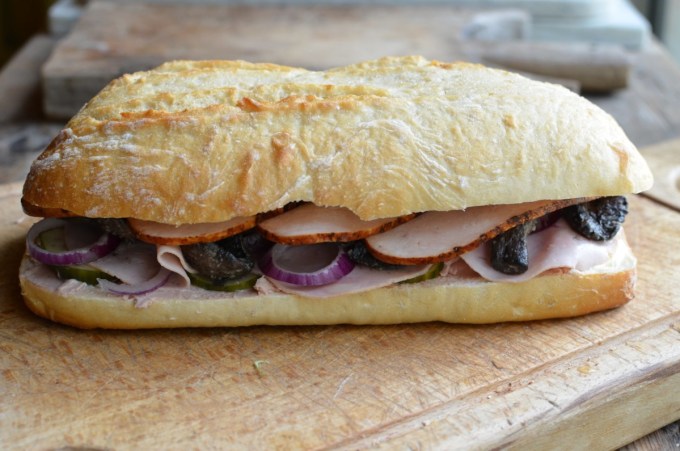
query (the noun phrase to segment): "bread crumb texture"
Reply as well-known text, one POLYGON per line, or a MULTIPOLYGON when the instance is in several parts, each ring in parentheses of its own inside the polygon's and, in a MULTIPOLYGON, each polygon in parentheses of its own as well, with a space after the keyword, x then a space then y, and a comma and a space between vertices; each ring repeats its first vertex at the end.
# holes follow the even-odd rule
POLYGON ((311 201, 319 206, 346 206, 365 220, 423 211, 463 209, 470 206, 526 202, 534 200, 625 194, 649 189, 653 180, 647 165, 616 122, 597 106, 559 86, 529 80, 515 74, 466 63, 445 64, 418 57, 392 57, 324 71, 236 61, 173 61, 150 71, 127 74, 113 81, 75 115, 32 166, 24 188, 24 201, 43 209, 58 208, 89 217, 131 217, 173 224, 222 221, 278 208, 292 201, 311 201))

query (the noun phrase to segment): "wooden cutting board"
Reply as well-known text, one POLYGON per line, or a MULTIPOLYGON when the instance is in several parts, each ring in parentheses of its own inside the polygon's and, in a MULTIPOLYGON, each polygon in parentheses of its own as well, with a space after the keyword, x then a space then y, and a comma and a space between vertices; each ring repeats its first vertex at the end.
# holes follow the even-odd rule
POLYGON ((480 326, 467 326, 436 323, 388 326, 268 327, 134 331, 81 331, 35 317, 22 305, 16 270, 24 248, 23 239, 31 220, 23 215, 19 205, 20 185, 0 185, 0 441, 5 449, 51 449, 70 447, 113 449, 222 449, 228 446, 247 449, 336 448, 343 449, 436 447, 445 449, 508 448, 594 449, 619 447, 680 417, 680 214, 643 197, 633 197, 626 230, 640 261, 638 299, 617 310, 574 319, 480 326))

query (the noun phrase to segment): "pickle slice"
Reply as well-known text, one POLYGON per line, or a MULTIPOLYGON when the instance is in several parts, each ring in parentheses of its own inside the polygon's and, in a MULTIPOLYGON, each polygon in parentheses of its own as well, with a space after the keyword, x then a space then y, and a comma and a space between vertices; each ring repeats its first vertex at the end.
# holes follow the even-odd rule
POLYGON ((444 266, 445 265, 441 262, 432 265, 425 273, 410 279, 405 280, 399 283, 416 283, 428 280, 433 279, 439 276, 444 266))
POLYGON ((199 274, 193 273, 187 273, 191 281, 191 284, 207 290, 231 292, 252 288, 255 284, 260 275, 253 273, 249 273, 243 276, 232 279, 216 280, 212 280, 199 274))
POLYGON ((38 235, 36 244, 46 251, 53 252, 62 252, 67 250, 65 242, 65 236, 64 227, 59 227, 42 232, 38 235))
POLYGON ((85 283, 89 285, 98 285, 98 279, 103 279, 118 283, 121 282, 116 278, 98 269, 88 265, 71 265, 69 266, 51 266, 55 271, 58 277, 63 280, 70 279, 74 279, 85 283))

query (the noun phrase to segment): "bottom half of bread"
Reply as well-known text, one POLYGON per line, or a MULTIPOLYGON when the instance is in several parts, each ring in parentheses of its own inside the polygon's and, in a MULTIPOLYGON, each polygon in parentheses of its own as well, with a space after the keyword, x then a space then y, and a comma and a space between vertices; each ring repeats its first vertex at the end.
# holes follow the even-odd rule
POLYGON ((251 290, 233 293, 207 291, 199 288, 176 288, 166 286, 154 291, 141 307, 136 299, 107 293, 101 289, 72 280, 60 281, 50 269, 25 257, 20 270, 20 283, 26 304, 36 314, 54 321, 82 328, 110 328, 123 329, 268 325, 390 324, 437 321, 456 323, 490 323, 578 316, 619 306, 633 298, 636 278, 635 259, 629 258, 605 266, 603 270, 580 273, 572 271, 551 272, 520 283, 490 282, 477 277, 448 276, 415 284, 401 284, 359 293, 320 299, 280 293, 259 294, 251 290))

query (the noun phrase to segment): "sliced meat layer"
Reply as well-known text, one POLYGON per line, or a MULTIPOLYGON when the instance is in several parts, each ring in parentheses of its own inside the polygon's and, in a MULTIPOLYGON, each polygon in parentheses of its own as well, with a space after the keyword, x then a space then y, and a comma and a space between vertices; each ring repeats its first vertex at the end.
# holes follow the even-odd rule
POLYGON ((291 294, 296 294, 304 297, 323 298, 362 292, 392 285, 421 275, 429 271, 430 265, 418 265, 392 270, 376 270, 363 267, 357 266, 347 275, 336 282, 327 285, 319 286, 298 286, 282 282, 269 278, 268 281, 278 289, 283 292, 291 294))
POLYGON ((191 285, 190 279, 187 273, 195 273, 196 271, 188 264, 184 258, 181 248, 177 246, 164 245, 156 246, 156 259, 158 264, 164 268, 174 273, 180 277, 176 277, 180 287, 185 288, 191 285))
POLYGON ((113 252, 95 261, 90 263, 90 265, 114 277, 127 284, 139 284, 151 278, 159 271, 160 267, 156 257, 156 247, 150 244, 135 242, 137 243, 123 243, 113 252))
POLYGON ((529 265, 528 270, 522 274, 510 275, 499 272, 492 267, 489 257, 490 253, 486 243, 460 257, 475 271, 486 280, 502 282, 521 282, 531 279, 548 270, 562 268, 583 271, 603 263, 610 259, 620 246, 624 245, 625 238, 621 234, 608 241, 593 241, 582 237, 572 230, 566 221, 562 219, 552 226, 540 232, 527 236, 527 242, 529 265))
POLYGON ((291 245, 311 244, 323 242, 346 242, 360 239, 389 230, 413 218, 416 215, 411 215, 393 218, 379 219, 368 221, 361 220, 358 216, 348 209, 339 207, 320 207, 310 203, 298 207, 272 218, 265 220, 258 224, 258 229, 267 239, 280 243, 291 245))
POLYGON ((440 262, 452 259, 477 247, 481 244, 518 225, 551 212, 587 200, 579 198, 553 201, 537 201, 527 203, 474 207, 463 210, 440 212, 426 212, 410 221, 384 233, 366 238, 366 244, 370 252, 379 259, 388 263, 407 265, 440 262))
POLYGON ((149 221, 130 218, 128 222, 133 232, 140 240, 155 244, 174 245, 184 245, 196 243, 209 242, 217 241, 253 228, 256 223, 256 216, 238 217, 227 221, 215 223, 186 224, 177 226, 149 221))

